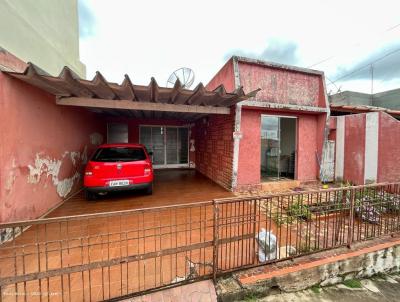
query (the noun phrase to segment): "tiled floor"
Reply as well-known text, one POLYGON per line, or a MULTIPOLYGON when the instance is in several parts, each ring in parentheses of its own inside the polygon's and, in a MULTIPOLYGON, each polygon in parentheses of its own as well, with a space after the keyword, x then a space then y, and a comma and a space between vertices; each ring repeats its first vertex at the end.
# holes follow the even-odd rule
POLYGON ((114 211, 163 206, 211 200, 215 198, 220 198, 233 196, 233 194, 194 170, 186 169, 177 169, 173 170, 156 170, 155 175, 153 195, 147 196, 141 191, 121 192, 110 194, 103 196, 98 200, 93 202, 86 201, 82 192, 70 199, 58 208, 49 214, 48 217, 54 217, 76 215, 93 213, 114 211))

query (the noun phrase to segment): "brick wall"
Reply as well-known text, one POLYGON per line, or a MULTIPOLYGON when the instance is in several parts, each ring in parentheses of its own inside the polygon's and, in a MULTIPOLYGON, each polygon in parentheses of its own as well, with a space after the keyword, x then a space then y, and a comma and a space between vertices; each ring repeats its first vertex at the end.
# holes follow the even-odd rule
POLYGON ((231 115, 211 115, 196 122, 195 128, 196 162, 196 169, 203 174, 226 189, 231 190, 232 181, 233 142, 232 133, 233 135, 234 121, 234 116, 232 111, 231 115))

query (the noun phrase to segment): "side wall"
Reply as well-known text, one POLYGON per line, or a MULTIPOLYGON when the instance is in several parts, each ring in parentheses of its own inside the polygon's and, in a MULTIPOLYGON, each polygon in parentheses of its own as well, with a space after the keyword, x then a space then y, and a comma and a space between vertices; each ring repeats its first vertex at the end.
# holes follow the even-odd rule
POLYGON ((335 171, 335 178, 339 181, 348 181, 358 185, 375 182, 396 182, 400 181, 400 139, 400 122, 395 119, 388 114, 383 112, 373 112, 336 117, 332 117, 331 130, 330 137, 336 140, 335 171))
POLYGON ((80 188, 81 172, 88 157, 93 151, 96 145, 102 142, 105 133, 104 124, 100 122, 96 115, 84 109, 56 106, 54 97, 36 88, 15 79, 11 78, 0 72, 0 145, 0 222, 38 218, 57 205, 64 199, 80 188))
POLYGON ((381 112, 379 115, 379 123, 378 168, 378 182, 387 182, 400 181, 400 121, 396 120, 391 116, 385 113, 381 112))
POLYGON ((229 59, 226 63, 216 74, 206 86, 207 91, 208 90, 213 90, 219 86, 219 85, 223 84, 227 92, 231 92, 235 90, 234 74, 233 59, 229 59))
POLYGON ((364 173, 365 151, 365 115, 360 115, 352 115, 346 116, 345 128, 344 161, 344 169, 343 180, 350 180, 354 183, 359 185, 364 183, 364 173))

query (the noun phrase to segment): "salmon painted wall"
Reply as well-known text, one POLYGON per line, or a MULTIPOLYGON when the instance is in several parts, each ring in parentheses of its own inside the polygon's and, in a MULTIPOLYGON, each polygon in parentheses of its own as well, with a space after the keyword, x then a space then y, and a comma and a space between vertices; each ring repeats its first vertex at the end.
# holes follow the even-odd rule
MULTIPOLYGON (((128 141, 131 143, 140 143, 140 125, 144 125, 173 126, 186 126, 190 128, 189 136, 189 140, 194 138, 194 123, 189 122, 175 119, 158 119, 152 118, 148 119, 126 118, 114 117, 110 117, 105 119, 106 123, 126 123, 128 126, 128 141)), ((189 158, 190 166, 195 166, 195 152, 189 151, 189 158)))
POLYGON ((246 92, 261 88, 254 100, 257 101, 295 105, 321 107, 326 107, 325 98, 325 93, 323 89, 322 79, 321 75, 304 73, 262 65, 239 61, 238 65, 240 77, 240 84, 246 92))
POLYGON ((238 186, 239 190, 254 186, 260 184, 261 150, 261 115, 264 114, 272 115, 297 116, 297 145, 296 174, 295 178, 301 181, 313 181, 318 179, 319 170, 316 155, 318 134, 319 130, 317 120, 319 115, 315 115, 300 113, 292 113, 268 110, 263 110, 246 107, 242 109, 241 125, 241 129, 243 136, 240 142, 238 177, 238 186))
POLYGON ((234 73, 233 59, 231 57, 226 63, 216 74, 210 81, 206 86, 207 91, 208 90, 213 90, 219 86, 219 85, 223 84, 227 92, 231 92, 235 90, 234 73))
POLYGON ((375 112, 371 113, 353 114, 340 117, 340 119, 344 119, 344 123, 339 123, 338 117, 331 117, 331 125, 330 138, 336 140, 336 157, 335 166, 342 167, 340 170, 336 170, 336 178, 341 181, 342 179, 339 175, 343 174, 343 181, 348 181, 357 184, 363 184, 373 182, 396 182, 400 181, 400 122, 385 112, 375 112), (341 140, 341 136, 344 131, 344 147, 338 147, 341 140), (338 128, 345 128, 342 131, 338 128))
POLYGON ((362 115, 356 114, 358 115, 352 115, 346 116, 345 136, 344 159, 344 180, 350 180, 356 184, 364 184, 364 166, 365 144, 365 115, 361 114, 362 115))
POLYGON ((84 109, 56 106, 54 97, 34 87, 12 78, 0 72, 0 166, 0 221, 4 222, 27 219, 38 218, 81 187, 81 173, 88 156, 98 144, 102 142, 105 132, 104 123, 100 122, 96 115, 84 109))
POLYGON ((400 181, 400 122, 388 114, 380 111, 379 116, 379 129, 378 162, 378 182, 396 182, 400 181))

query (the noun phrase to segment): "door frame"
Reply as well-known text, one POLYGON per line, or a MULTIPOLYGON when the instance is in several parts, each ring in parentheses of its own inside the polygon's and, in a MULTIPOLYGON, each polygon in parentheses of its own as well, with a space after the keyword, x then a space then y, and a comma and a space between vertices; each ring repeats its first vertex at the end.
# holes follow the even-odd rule
MULTIPOLYGON (((299 121, 298 116, 285 115, 273 114, 261 114, 260 123, 260 141, 261 143, 261 138, 262 120, 263 116, 268 117, 275 117, 279 118, 278 120, 279 149, 278 156, 278 174, 277 179, 279 180, 281 179, 280 172, 280 166, 281 146, 281 120, 280 118, 289 118, 294 119, 296 120, 295 125, 295 153, 294 174, 294 180, 297 179, 297 174, 298 152, 298 123, 299 121)), ((262 183, 262 175, 260 175, 260 180, 262 183)), ((261 155, 260 157, 260 169, 261 167, 261 155)))
MULTIPOLYGON (((139 127, 139 143, 141 143, 141 131, 140 131, 142 127, 162 127, 164 132, 164 164, 160 165, 153 165, 154 170, 155 169, 176 168, 188 168, 190 165, 189 151, 190 143, 190 127, 188 126, 163 125, 158 124, 140 124, 139 127), (167 143, 167 134, 166 130, 167 126, 169 128, 186 128, 188 129, 187 134, 188 135, 187 140, 187 163, 181 164, 167 164, 167 149, 166 151, 167 146, 166 141, 167 143)), ((179 152, 179 148, 177 148, 177 153, 179 152)), ((179 137, 179 133, 178 131, 178 135, 179 137)))

